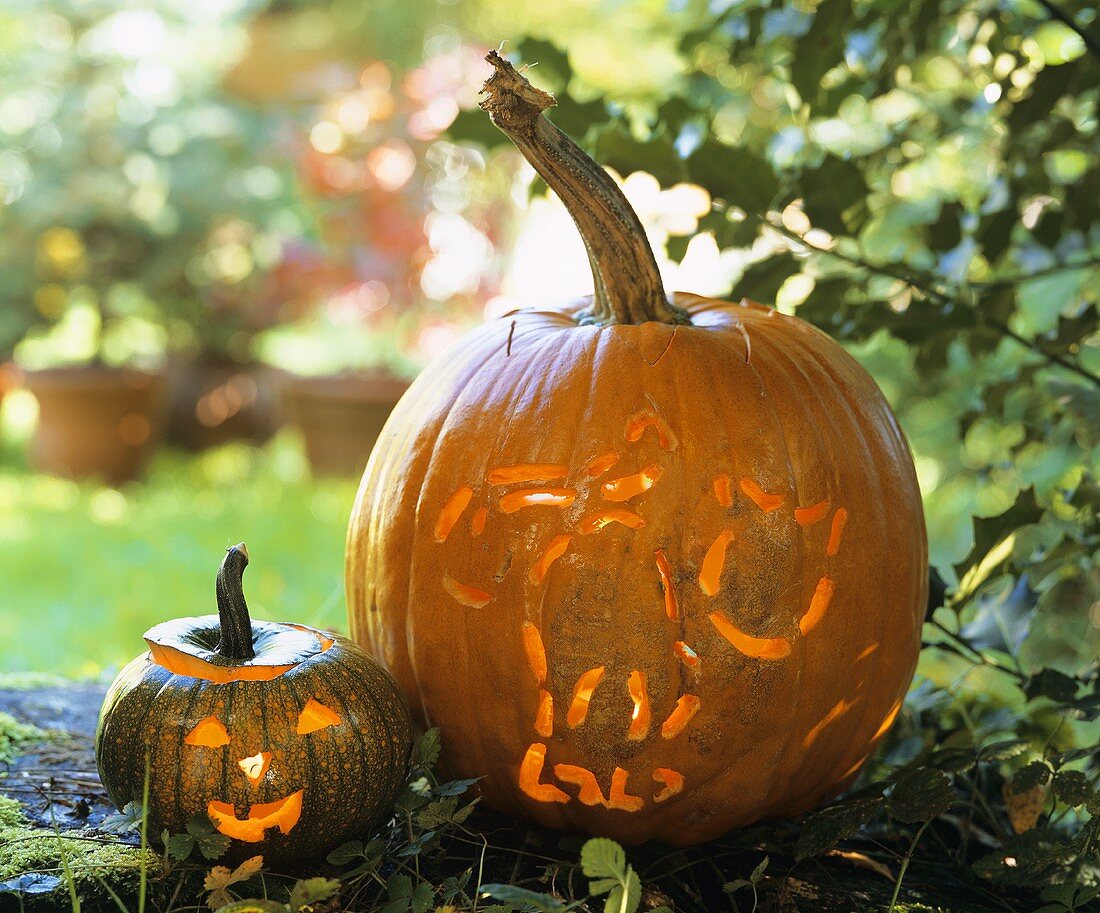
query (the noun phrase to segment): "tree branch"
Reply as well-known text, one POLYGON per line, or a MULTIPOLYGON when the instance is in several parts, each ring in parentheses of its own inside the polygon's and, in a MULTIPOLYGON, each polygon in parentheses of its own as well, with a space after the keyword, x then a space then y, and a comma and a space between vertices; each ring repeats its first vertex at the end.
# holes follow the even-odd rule
MULTIPOLYGON (((890 265, 873 263, 839 251, 819 247, 809 242, 802 236, 758 214, 749 213, 757 221, 808 251, 832 257, 862 270, 896 279, 915 291, 941 303, 956 306, 972 307, 932 285, 938 280, 932 277, 918 279, 911 273, 890 265)), ((1037 341, 1028 339, 1012 330, 1005 324, 986 316, 978 309, 980 323, 1021 345, 1051 363, 1076 374, 1100 388, 1100 376, 1092 373, 1064 356, 1046 351, 1040 347, 1037 341)))

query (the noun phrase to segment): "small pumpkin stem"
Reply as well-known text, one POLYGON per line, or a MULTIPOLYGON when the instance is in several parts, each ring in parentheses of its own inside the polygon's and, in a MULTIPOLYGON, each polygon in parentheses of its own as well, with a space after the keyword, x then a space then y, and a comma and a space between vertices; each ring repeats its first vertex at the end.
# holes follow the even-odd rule
POLYGON ((243 542, 229 548, 219 570, 216 580, 216 590, 221 636, 215 652, 227 658, 240 661, 253 659, 255 655, 251 622, 243 590, 243 573, 249 562, 249 555, 243 542))
POLYGON ((593 309, 579 319, 582 323, 609 324, 638 324, 649 321, 688 323, 687 313, 671 303, 664 291, 658 266, 640 220, 613 178, 572 140, 542 114, 555 103, 554 97, 532 86, 529 81, 495 50, 485 57, 495 70, 483 86, 481 108, 489 113, 492 122, 513 141, 533 167, 562 200, 583 238, 593 273, 595 294, 593 309))

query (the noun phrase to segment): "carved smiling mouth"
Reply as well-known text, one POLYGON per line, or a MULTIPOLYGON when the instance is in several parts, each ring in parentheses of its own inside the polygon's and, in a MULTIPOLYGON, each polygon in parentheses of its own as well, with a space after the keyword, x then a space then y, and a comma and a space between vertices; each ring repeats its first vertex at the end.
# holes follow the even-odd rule
POLYGON ((226 802, 212 801, 208 803, 207 813, 219 832, 234 839, 253 843, 263 841, 267 830, 277 827, 283 834, 289 833, 298 822, 302 811, 302 799, 304 790, 300 790, 280 800, 251 806, 247 818, 242 820, 236 817, 234 806, 226 802))

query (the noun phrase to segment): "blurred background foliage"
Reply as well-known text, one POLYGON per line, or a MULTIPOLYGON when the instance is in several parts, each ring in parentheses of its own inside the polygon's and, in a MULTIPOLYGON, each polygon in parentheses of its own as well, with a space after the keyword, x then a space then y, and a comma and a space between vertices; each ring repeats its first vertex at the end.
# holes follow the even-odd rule
MULTIPOLYGON (((135 4, 90 0, 8 0, 0 9, 0 354, 20 371, 82 363, 160 368, 205 354, 311 376, 383 371, 406 378, 477 320, 591 291, 587 262, 566 214, 475 107, 485 48, 500 42, 559 103, 550 116, 617 173, 648 230, 669 288, 764 302, 813 322, 843 342, 883 386, 910 440, 925 501, 932 560, 943 584, 930 614, 920 680, 892 746, 892 760, 912 758, 922 746, 1025 737, 1030 759, 1097 743, 1100 595, 1097 469, 1100 462, 1100 140, 1100 26, 1093 6, 1080 0, 564 0, 548 5, 515 2, 160 0, 135 4)), ((342 538, 355 482, 311 476, 297 432, 286 428, 261 450, 238 442, 197 456, 160 452, 146 480, 110 487, 37 474, 25 455, 38 415, 33 396, 17 390, 4 401, 0 505, 0 669, 102 674, 134 654, 145 626, 172 615, 210 611, 210 577, 221 546, 245 537, 256 559, 249 589, 260 615, 342 624, 342 538), (32 619, 51 636, 22 637, 32 619)), ((1095 776, 1095 755, 1069 759, 1095 776)))

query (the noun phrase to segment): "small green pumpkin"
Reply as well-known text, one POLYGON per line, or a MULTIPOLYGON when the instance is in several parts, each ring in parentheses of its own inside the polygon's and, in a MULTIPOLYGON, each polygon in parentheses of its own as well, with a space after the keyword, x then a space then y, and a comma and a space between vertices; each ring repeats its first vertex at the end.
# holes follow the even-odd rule
POLYGON ((313 858, 380 822, 389 811, 405 777, 412 742, 409 711, 392 678, 350 640, 302 625, 250 620, 241 582, 249 556, 243 543, 229 549, 216 578, 219 615, 173 620, 153 627, 143 635, 150 649, 123 669, 110 688, 100 714, 96 740, 97 764, 109 797, 119 807, 142 798, 148 756, 150 834, 181 833, 195 814, 205 812, 216 829, 233 840, 227 859, 262 854, 268 863, 313 858))

